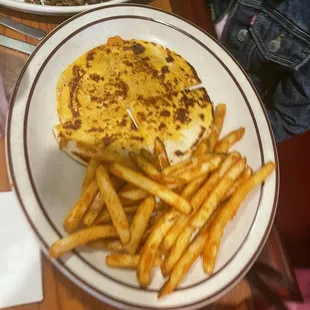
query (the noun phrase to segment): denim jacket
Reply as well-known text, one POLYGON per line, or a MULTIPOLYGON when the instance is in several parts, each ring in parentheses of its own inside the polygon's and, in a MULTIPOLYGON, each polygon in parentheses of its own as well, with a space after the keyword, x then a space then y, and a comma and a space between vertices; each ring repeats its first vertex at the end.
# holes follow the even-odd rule
POLYGON ((277 141, 283 140, 295 135, 300 134, 310 129, 310 0, 206 0, 211 10, 213 23, 219 22, 227 14, 228 19, 222 34, 221 41, 241 64, 250 77, 261 97, 266 109, 277 141))

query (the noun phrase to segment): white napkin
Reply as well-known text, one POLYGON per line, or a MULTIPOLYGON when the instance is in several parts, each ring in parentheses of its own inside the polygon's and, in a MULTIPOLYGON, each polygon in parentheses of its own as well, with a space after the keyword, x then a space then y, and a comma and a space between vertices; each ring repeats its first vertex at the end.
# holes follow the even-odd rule
POLYGON ((14 193, 10 192, 0 193, 0 284, 0 308, 42 301, 43 297, 42 281, 41 260, 40 252, 38 243, 31 228, 27 222, 26 218, 17 201, 14 193))

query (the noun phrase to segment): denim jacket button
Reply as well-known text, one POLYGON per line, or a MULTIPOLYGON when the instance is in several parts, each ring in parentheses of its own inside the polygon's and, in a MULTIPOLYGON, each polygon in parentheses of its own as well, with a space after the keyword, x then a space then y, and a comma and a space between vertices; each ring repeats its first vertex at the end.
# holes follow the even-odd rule
POLYGON ((244 29, 242 29, 238 32, 237 37, 237 39, 241 42, 243 42, 248 34, 248 30, 244 29))
POLYGON ((278 51, 281 45, 279 41, 275 40, 273 40, 269 42, 268 45, 268 51, 272 53, 274 53, 278 51))

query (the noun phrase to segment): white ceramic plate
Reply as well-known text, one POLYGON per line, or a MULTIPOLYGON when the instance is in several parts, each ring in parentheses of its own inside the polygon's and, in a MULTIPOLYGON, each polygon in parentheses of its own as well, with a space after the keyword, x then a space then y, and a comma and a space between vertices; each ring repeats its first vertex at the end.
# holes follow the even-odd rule
MULTIPOLYGON (((53 135, 52 128, 58 121, 56 110, 56 83, 63 70, 79 56, 97 45, 105 43, 109 37, 119 35, 127 40, 133 38, 152 41, 172 49, 187 59, 197 71, 213 102, 225 102, 227 106, 227 118, 224 128, 224 134, 241 126, 246 128, 245 138, 235 147, 248 158, 248 163, 256 170, 269 160, 277 162, 276 150, 270 127, 260 100, 248 78, 237 63, 214 39, 193 25, 178 17, 150 7, 128 5, 94 8, 72 18, 61 25, 43 40, 29 59, 22 72, 14 93, 8 118, 7 143, 7 155, 10 173, 18 198, 27 217, 40 240, 45 251, 56 239, 65 235, 62 225, 63 219, 79 195, 85 168, 60 151, 53 135)), ((126 309, 152 308, 175 309, 194 309, 210 303, 226 292, 242 278, 254 262, 262 248, 271 228, 277 204, 279 175, 277 170, 262 186, 255 189, 243 204, 234 219, 226 229, 217 261, 215 274, 209 278, 203 272, 200 260, 195 263, 177 291, 166 298, 158 300, 157 293, 163 282, 160 272, 154 272, 152 282, 149 288, 145 290, 140 289, 134 272, 108 268, 105 264, 105 254, 81 249, 52 262, 71 280, 101 300, 126 309)))
POLYGON ((0 5, 16 10, 24 12, 32 13, 42 15, 54 15, 58 16, 65 15, 71 15, 85 11, 89 9, 110 5, 118 4, 127 2, 130 0, 106 0, 106 2, 91 5, 75 6, 53 6, 33 4, 29 3, 25 3, 24 0, 0 0, 0 5))

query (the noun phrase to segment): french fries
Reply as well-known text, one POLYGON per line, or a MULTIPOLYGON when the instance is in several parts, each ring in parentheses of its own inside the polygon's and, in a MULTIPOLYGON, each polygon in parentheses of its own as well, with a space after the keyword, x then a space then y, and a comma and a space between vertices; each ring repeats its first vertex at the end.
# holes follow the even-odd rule
POLYGON ((136 172, 131 169, 117 163, 112 163, 110 166, 110 172, 115 175, 147 191, 151 194, 157 196, 169 205, 175 208, 183 213, 187 213, 191 212, 192 207, 191 207, 190 203, 174 192, 168 189, 164 186, 155 182, 141 174, 136 172))
POLYGON ((119 252, 123 252, 124 250, 124 248, 120 240, 113 240, 102 239, 94 241, 93 241, 87 244, 89 246, 92 248, 97 249, 103 249, 109 251, 119 252))
POLYGON ((160 220, 156 225, 152 231, 149 237, 146 241, 141 252, 139 261, 137 269, 137 276, 141 287, 147 287, 150 282, 151 278, 151 271, 157 251, 165 235, 169 230, 172 226, 178 216, 178 211, 172 210, 166 213, 160 220))
POLYGON ((100 163, 101 162, 94 158, 91 158, 89 162, 86 170, 86 174, 82 185, 82 192, 84 192, 94 178, 95 177, 95 173, 97 168, 100 163))
POLYGON ((200 176, 188 183, 187 184, 182 191, 181 196, 185 198, 186 199, 191 199, 192 197, 201 186, 206 180, 209 175, 209 173, 206 173, 200 176))
POLYGON ((264 182, 268 176, 272 173, 275 167, 275 163, 268 163, 251 176, 241 183, 231 197, 227 202, 221 209, 219 213, 215 218, 214 221, 209 228, 209 235, 204 248, 203 255, 203 266, 206 273, 211 274, 214 270, 215 262, 219 247, 221 238, 222 238, 225 228, 228 223, 235 215, 242 202, 243 202, 251 190, 258 185, 264 182))
POLYGON ((148 176, 154 180, 158 180, 159 179, 161 174, 160 173, 156 167, 150 162, 144 158, 144 157, 134 153, 135 152, 130 152, 129 155, 130 157, 139 168, 148 176))
MULTIPOLYGON (((106 264, 110 267, 126 269, 136 269, 138 265, 140 259, 140 255, 122 254, 111 254, 106 257, 106 264)), ((153 267, 160 266, 162 262, 162 260, 161 256, 157 255, 154 259, 153 263, 153 267)))
POLYGON ((138 201, 144 199, 149 196, 149 192, 148 194, 145 190, 139 188, 135 188, 133 189, 124 190, 120 192, 119 193, 119 197, 134 201, 138 201))
MULTIPOLYGON (((88 209, 85 214, 83 219, 83 223, 85 226, 89 226, 94 223, 95 220, 99 214, 104 208, 104 199, 100 192, 99 191, 88 209)), ((111 181, 115 190, 119 190, 124 184, 123 180, 120 179, 116 177, 112 178, 111 177, 111 181)))
POLYGON ((203 140, 198 146, 196 150, 194 152, 194 156, 198 157, 199 158, 203 157, 208 151, 208 147, 207 146, 206 141, 203 140))
POLYGON ((191 221, 191 225, 196 228, 201 228, 207 221, 225 196, 225 194, 233 184, 236 179, 241 175, 245 168, 246 164, 246 159, 242 158, 232 165, 229 169, 220 180, 212 192, 206 200, 201 207, 193 217, 191 221))
POLYGON ((248 167, 246 169, 240 177, 238 178, 227 192, 223 200, 224 201, 230 197, 242 183, 250 177, 253 173, 253 172, 252 168, 248 167))
POLYGON ((90 206, 86 212, 83 219, 83 224, 86 226, 90 226, 95 220, 99 213, 103 210, 104 206, 104 199, 101 193, 99 191, 96 196, 92 202, 90 206))
POLYGON ((112 184, 108 173, 104 166, 100 165, 97 169, 96 174, 96 179, 101 193, 104 199, 107 208, 111 217, 114 226, 119 235, 121 241, 124 245, 130 241, 130 234, 128 220, 127 218, 120 200, 112 184))
POLYGON ((156 156, 161 170, 162 170, 170 166, 169 158, 168 157, 164 144, 160 138, 159 140, 158 136, 155 140, 154 145, 154 152, 156 156))
POLYGON ((153 212, 155 205, 155 200, 153 196, 146 198, 139 206, 131 224, 130 229, 131 238, 129 243, 125 245, 125 248, 128 253, 134 255, 136 252, 139 246, 142 239, 144 233, 146 229, 150 218, 153 212))
POLYGON ((193 168, 199 165, 199 161, 198 157, 191 157, 191 158, 180 162, 173 165, 167 167, 162 170, 162 173, 165 175, 173 175, 178 174, 178 170, 179 171, 183 172, 188 170, 188 167, 193 168))
POLYGON ((152 164, 143 157, 139 155, 132 152, 129 154, 131 158, 142 171, 153 180, 163 184, 168 184, 173 186, 170 188, 176 188, 176 187, 184 185, 186 183, 184 179, 178 177, 168 176, 161 174, 159 170, 152 164))
POLYGON ((215 110, 214 121, 210 135, 199 143, 192 156, 171 166, 164 144, 159 138, 155 139, 153 152, 143 149, 138 153, 129 153, 134 169, 120 164, 120 158, 114 159, 112 155, 103 151, 104 157, 96 156, 90 160, 83 183, 81 196, 64 220, 64 228, 70 234, 52 244, 50 248, 50 255, 55 258, 81 245, 86 245, 94 249, 113 252, 106 256, 106 263, 109 267, 136 270, 137 280, 143 289, 151 283, 152 268, 160 268, 163 276, 170 276, 159 292, 160 298, 174 291, 197 258, 201 255, 204 271, 209 274, 213 274, 221 240, 228 222, 233 218, 242 203, 253 188, 265 181, 275 168, 275 163, 268 163, 253 174, 252 168, 247 166, 246 158, 236 151, 228 153, 230 148, 243 137, 245 130, 240 128, 219 139, 223 126, 226 113, 226 104, 218 104, 215 110), (74 232, 80 224, 84 226, 78 231, 74 232), (109 162, 104 166, 100 161, 109 162), (137 166, 140 172, 134 171, 137 166))
POLYGON ((191 201, 194 210, 198 209, 206 198, 207 198, 215 186, 231 166, 231 165, 239 159, 240 159, 241 155, 237 152, 233 152, 225 159, 219 169, 212 173, 210 177, 195 194, 191 201))
MULTIPOLYGON (((112 220, 109 211, 106 209, 99 214, 94 223, 96 225, 105 223, 112 220)), ((135 214, 138 208, 138 206, 137 205, 133 205, 131 206, 124 206, 123 208, 126 215, 130 215, 135 214)))
POLYGON ((213 125, 212 130, 207 140, 207 147, 209 152, 213 152, 214 148, 218 141, 218 139, 222 130, 223 125, 226 114, 226 105, 224 104, 218 104, 216 107, 214 115, 214 121, 213 125))
MULTIPOLYGON (((188 222, 190 218, 190 215, 188 215, 180 214, 178 220, 169 231, 165 237, 163 241, 161 246, 162 248, 165 252, 169 252, 179 235, 182 231, 188 222)), ((181 194, 181 196, 187 199, 190 199, 197 191, 208 177, 208 173, 195 179, 189 183, 188 184, 183 190, 181 194)))
POLYGON ((63 225, 65 230, 69 233, 73 232, 77 227, 92 202, 98 191, 98 186, 95 179, 93 179, 85 190, 80 198, 71 210, 65 219, 63 225))
POLYGON ((146 159, 146 160, 152 164, 158 169, 160 169, 159 163, 157 158, 150 152, 144 148, 143 147, 140 151, 140 155, 146 159))
POLYGON ((244 128, 240 128, 230 133, 224 137, 219 141, 218 142, 215 147, 214 150, 215 153, 227 153, 230 148, 230 147, 239 141, 240 141, 243 136, 245 132, 245 130, 244 128))
POLYGON ((113 237, 117 237, 117 233, 115 229, 112 225, 105 225, 101 226, 97 226, 86 228, 71 234, 53 243, 49 250, 50 257, 56 258, 69 251, 77 247, 99 239, 113 237))
POLYGON ((162 265, 161 266, 161 270, 164 277, 168 276, 176 263, 180 258, 190 242, 190 239, 195 229, 189 226, 184 226, 182 230, 177 237, 175 242, 171 250, 165 258, 162 265))
POLYGON ((185 227, 185 228, 178 237, 173 247, 168 255, 165 259, 162 265, 162 272, 164 275, 168 275, 176 263, 184 252, 189 243, 191 237, 194 232, 202 227, 206 223, 221 201, 226 192, 243 171, 245 169, 246 159, 240 159, 234 164, 233 164, 219 181, 200 209, 193 213, 189 220, 185 219, 182 223, 185 227))
POLYGON ((206 241, 208 236, 209 231, 208 228, 208 224, 206 224, 204 228, 199 232, 190 245, 187 249, 183 256, 179 259, 172 271, 168 280, 164 284, 160 290, 158 297, 160 298, 174 291, 192 265, 200 255, 203 250, 206 241))
POLYGON ((213 171, 218 168, 224 158, 224 156, 218 154, 218 155, 213 156, 212 158, 202 162, 197 168, 193 169, 191 169, 180 175, 180 177, 188 182, 189 182, 200 176, 210 172, 213 171))
MULTIPOLYGON (((200 207, 203 202, 209 195, 219 180, 229 168, 236 160, 240 158, 240 154, 236 152, 233 152, 226 158, 222 164, 219 169, 212 173, 210 177, 200 188, 195 194, 191 200, 191 203, 195 211, 200 207)), ((172 247, 180 234, 184 229, 189 222, 191 217, 187 215, 181 215, 178 220, 166 236, 163 242, 162 247, 165 251, 169 251, 172 247)), ((178 256, 178 254, 173 262, 171 257, 169 260, 170 255, 172 257, 175 251, 179 253, 180 249, 176 247, 167 257, 165 261, 162 266, 162 270, 165 275, 170 271, 178 256)), ((185 240, 189 240, 187 236, 185 240)))

